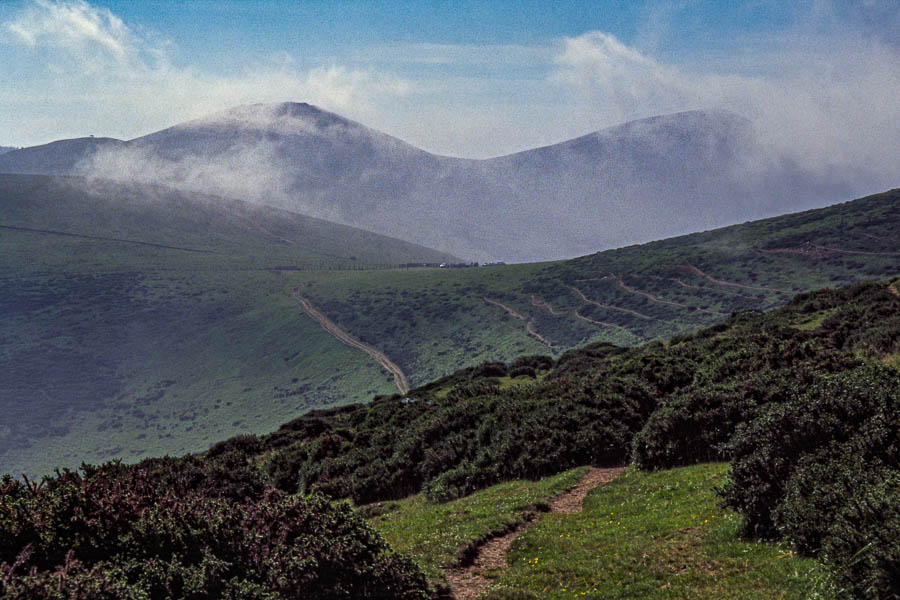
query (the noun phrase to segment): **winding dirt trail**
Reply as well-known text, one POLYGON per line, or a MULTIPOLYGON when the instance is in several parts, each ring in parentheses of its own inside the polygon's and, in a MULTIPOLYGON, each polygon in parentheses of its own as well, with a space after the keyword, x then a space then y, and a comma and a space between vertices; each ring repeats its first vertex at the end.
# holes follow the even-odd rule
POLYGON ((564 286, 573 291, 585 302, 601 307, 626 313, 648 320, 659 320, 654 318, 632 310, 605 304, 590 299, 578 288, 574 286, 564 284, 564 286))
POLYGON ((610 323, 603 321, 595 320, 580 314, 577 309, 574 314, 575 317, 582 320, 605 327, 612 328, 617 328, 629 331, 631 331, 622 326, 616 324, 610 323))
POLYGON ((382 352, 357 339, 342 329, 321 312, 307 299, 299 293, 302 286, 295 289, 292 295, 302 310, 328 333, 346 345, 364 351, 373 358, 392 375, 401 394, 407 394, 409 390, 409 384, 403 371, 382 352))
POLYGON ((528 318, 509 306, 498 301, 483 297, 483 300, 487 303, 501 308, 515 318, 522 320, 526 322, 526 331, 550 348, 553 348, 552 342, 537 332, 534 328, 532 323, 528 318))
POLYGON ((533 294, 530 296, 531 300, 531 304, 536 307, 540 308, 548 312, 552 315, 556 316, 563 315, 567 314, 567 311, 562 311, 554 309, 550 304, 539 297, 533 294))
MULTIPOLYGON (((447 570, 447 579, 451 589, 452 597, 456 600, 476 600, 490 585, 492 581, 482 575, 482 571, 501 569, 507 567, 506 556, 515 538, 537 522, 533 519, 523 523, 509 533, 489 540, 479 548, 471 565, 447 570)), ((549 501, 550 512, 560 514, 576 514, 582 511, 582 500, 590 490, 610 482, 624 472, 624 467, 613 468, 591 468, 576 486, 549 501)))
MULTIPOLYGON (((811 242, 807 242, 799 247, 792 247, 768 249, 763 249, 757 250, 761 253, 768 254, 791 254, 800 255, 816 259, 824 258, 834 253, 875 256, 899 256, 900 252, 879 252, 852 250, 830 247, 811 242)), ((872 235, 862 234, 875 239, 882 239, 872 235)))
POLYGON ((843 249, 813 244, 813 246, 823 249, 823 250, 840 253, 864 255, 881 256, 896 256, 900 255, 900 252, 880 252, 860 251, 843 249))
POLYGON ((7 225, 0 225, 0 229, 29 233, 60 236, 102 241, 123 243, 165 249, 207 254, 219 254, 215 251, 174 246, 149 242, 120 238, 116 238, 97 236, 53 230, 38 229, 7 225))
POLYGON ((695 274, 705 278, 713 283, 722 286, 734 287, 755 290, 770 291, 787 294, 792 294, 795 292, 773 288, 758 286, 751 286, 717 279, 692 265, 675 265, 675 268, 695 274))
POLYGON ((612 276, 617 282, 620 288, 629 293, 645 297, 654 302, 662 304, 670 305, 720 316, 724 315, 724 313, 682 303, 662 299, 651 293, 637 289, 627 285, 621 277, 612 274, 612 276))
POLYGON ((751 298, 753 297, 737 290, 716 288, 708 286, 696 285, 689 284, 678 278, 669 278, 650 275, 645 276, 636 276, 639 277, 645 277, 656 280, 665 281, 672 281, 683 287, 688 288, 711 291, 736 295, 751 298))

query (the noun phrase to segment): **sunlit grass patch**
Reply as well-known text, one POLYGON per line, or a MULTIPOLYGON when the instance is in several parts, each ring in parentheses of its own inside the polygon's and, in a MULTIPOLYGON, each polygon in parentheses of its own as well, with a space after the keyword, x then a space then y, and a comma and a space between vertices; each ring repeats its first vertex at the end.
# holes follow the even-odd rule
POLYGON ((509 530, 524 521, 523 514, 536 512, 537 505, 575 485, 586 472, 587 467, 581 467, 536 482, 518 481, 499 484, 464 498, 442 504, 430 504, 421 494, 399 501, 382 503, 364 508, 367 513, 374 515, 369 521, 385 538, 394 549, 413 558, 433 583, 441 583, 444 579, 442 567, 455 565, 461 552, 478 541, 509 530))
POLYGON ((576 515, 547 514, 534 526, 516 539, 508 556, 510 567, 485 596, 492 599, 534 598, 742 598, 806 598, 824 576, 819 564, 795 557, 787 548, 773 544, 744 542, 737 538, 738 515, 723 511, 713 490, 727 477, 727 465, 712 464, 648 474, 631 470, 605 487, 593 490, 585 499, 583 512, 576 515))

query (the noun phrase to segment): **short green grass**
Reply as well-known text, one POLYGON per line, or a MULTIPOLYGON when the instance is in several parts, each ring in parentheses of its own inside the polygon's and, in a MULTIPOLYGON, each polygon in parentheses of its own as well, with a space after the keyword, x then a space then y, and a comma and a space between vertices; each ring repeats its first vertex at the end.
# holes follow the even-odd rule
POLYGON ((403 500, 368 506, 362 510, 372 516, 370 522, 384 537, 395 550, 413 558, 424 571, 432 584, 445 583, 442 567, 455 566, 458 551, 493 534, 501 533, 524 521, 523 514, 535 512, 536 505, 574 486, 586 472, 587 467, 581 467, 536 482, 516 481, 499 484, 463 498, 443 504, 433 504, 418 495, 403 500))
POLYGON ((500 600, 540 598, 555 599, 588 598, 653 600, 666 598, 753 599, 761 600, 807 598, 814 594, 826 595, 823 567, 811 560, 797 558, 787 547, 767 543, 742 541, 738 537, 739 516, 721 508, 713 489, 725 482, 729 469, 724 464, 708 464, 654 473, 629 471, 609 485, 592 491, 586 498, 580 515, 547 514, 514 541, 508 560, 510 566, 494 583, 484 598, 500 600))
POLYGON ((835 308, 830 310, 824 310, 815 312, 806 316, 800 321, 795 324, 794 328, 805 331, 811 331, 819 328, 827 318, 837 312, 835 308))

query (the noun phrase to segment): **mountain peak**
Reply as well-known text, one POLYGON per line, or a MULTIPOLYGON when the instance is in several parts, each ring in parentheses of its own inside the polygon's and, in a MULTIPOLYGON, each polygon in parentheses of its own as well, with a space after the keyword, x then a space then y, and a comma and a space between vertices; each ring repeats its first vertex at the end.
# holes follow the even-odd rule
POLYGON ((254 129, 289 135, 293 134, 316 133, 335 128, 346 129, 361 129, 362 125, 307 103, 283 102, 281 103, 261 103, 238 106, 200 119, 189 124, 212 126, 220 125, 245 129, 254 129))

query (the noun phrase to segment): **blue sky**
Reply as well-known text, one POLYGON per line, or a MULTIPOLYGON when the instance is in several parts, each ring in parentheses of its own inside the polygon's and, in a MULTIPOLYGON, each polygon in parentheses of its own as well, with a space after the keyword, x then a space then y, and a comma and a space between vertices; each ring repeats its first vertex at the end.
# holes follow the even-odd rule
POLYGON ((694 108, 725 108, 752 118, 781 143, 793 145, 802 131, 809 138, 797 153, 859 152, 865 134, 895 132, 900 120, 895 104, 900 82, 900 11, 895 0, 700 2, 548 1, 319 2, 221 1, 1 0, 0 5, 0 145, 31 145, 65 137, 104 135, 126 139, 239 104, 255 102, 309 101, 438 153, 486 157, 556 142, 631 119, 694 108))

